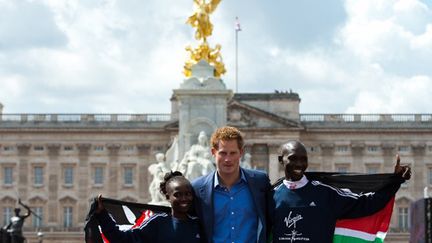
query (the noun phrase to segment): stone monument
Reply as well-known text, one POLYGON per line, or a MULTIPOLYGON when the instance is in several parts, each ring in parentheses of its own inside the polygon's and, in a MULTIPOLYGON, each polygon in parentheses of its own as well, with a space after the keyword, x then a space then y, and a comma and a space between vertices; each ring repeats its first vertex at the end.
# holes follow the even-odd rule
POLYGON ((208 37, 212 34, 213 26, 210 20, 210 14, 213 13, 221 0, 211 0, 207 4, 205 0, 194 0, 195 6, 195 12, 188 18, 187 23, 197 30, 195 32, 195 37, 198 41, 197 47, 188 46, 186 49, 189 53, 189 59, 185 62, 184 71, 186 78, 180 85, 179 89, 174 89, 172 100, 174 105, 172 113, 176 115, 179 121, 179 158, 184 158, 185 153, 190 149, 194 138, 196 138, 202 130, 207 134, 211 134, 218 127, 225 125, 227 120, 227 101, 232 98, 232 91, 227 89, 224 83, 220 77, 225 73, 225 69, 220 51, 221 47, 218 43, 213 49, 208 41, 208 37))
POLYGON ((211 153, 210 148, 208 144, 208 139, 206 134, 204 131, 200 131, 198 138, 198 143, 191 146, 189 150, 185 154, 179 165, 178 170, 184 174, 187 179, 192 180, 203 175, 205 175, 215 170, 214 162, 211 159, 211 153))
POLYGON ((246 152, 243 156, 243 160, 241 162, 241 167, 247 169, 252 169, 251 158, 252 158, 251 154, 246 152))
POLYGON ((163 180, 166 173, 170 171, 170 169, 165 160, 165 155, 162 153, 158 153, 155 155, 157 163, 151 164, 148 169, 149 173, 153 176, 153 178, 149 186, 149 191, 151 198, 150 204, 156 204, 160 205, 163 204, 167 204, 167 202, 165 198, 160 191, 160 184, 163 180))

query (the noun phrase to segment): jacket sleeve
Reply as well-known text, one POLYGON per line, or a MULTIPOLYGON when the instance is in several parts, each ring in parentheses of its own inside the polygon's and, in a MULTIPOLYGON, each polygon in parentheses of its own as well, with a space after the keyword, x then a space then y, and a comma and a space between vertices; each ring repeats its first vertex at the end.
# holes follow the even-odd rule
POLYGON ((339 189, 333 190, 333 194, 334 202, 333 202, 335 213, 337 219, 350 218, 355 218, 367 216, 375 213, 384 208, 387 203, 394 197, 400 186, 404 181, 401 177, 400 180, 396 180, 388 185, 377 191, 372 193, 361 194, 357 194, 339 189))
POLYGON ((101 228, 102 232, 107 239, 112 243, 121 242, 143 242, 151 240, 151 234, 150 233, 153 229, 153 234, 155 234, 156 227, 152 227, 151 223, 145 225, 141 225, 140 227, 124 231, 120 230, 113 218, 110 216, 106 210, 105 210, 100 213, 95 215, 98 221, 101 228))

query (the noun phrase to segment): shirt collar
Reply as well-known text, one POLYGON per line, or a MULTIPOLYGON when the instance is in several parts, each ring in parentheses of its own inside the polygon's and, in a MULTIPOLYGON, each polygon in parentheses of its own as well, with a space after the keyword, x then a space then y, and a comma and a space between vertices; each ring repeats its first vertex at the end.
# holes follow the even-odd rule
MULTIPOLYGON (((219 177, 217 171, 216 171, 214 175, 214 188, 216 188, 218 186, 222 186, 219 181, 219 177)), ((240 180, 238 181, 242 181, 241 180, 245 182, 247 182, 245 175, 242 169, 240 169, 240 180)))
POLYGON ((308 180, 304 174, 301 179, 298 181, 289 181, 285 179, 283 180, 283 184, 289 189, 297 189, 301 188, 307 184, 308 182, 308 180))

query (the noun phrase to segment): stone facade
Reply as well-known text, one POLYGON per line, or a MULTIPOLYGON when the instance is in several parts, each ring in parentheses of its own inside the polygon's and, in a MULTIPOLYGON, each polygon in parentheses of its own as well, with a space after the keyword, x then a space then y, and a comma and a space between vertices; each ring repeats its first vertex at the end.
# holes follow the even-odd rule
MULTIPOLYGON (((18 197, 42 215, 43 221, 39 222, 31 217, 26 221, 25 232, 30 242, 37 242, 36 233, 39 229, 45 233, 44 242, 83 242, 83 230, 84 222, 91 200, 100 193, 107 197, 140 202, 151 201, 147 188, 151 180, 147 167, 156 161, 154 155, 158 152, 165 152, 174 138, 179 132, 179 100, 173 97, 172 102, 173 114, 92 115, 34 114, 3 114, 0 123, 0 223, 4 223, 10 209, 16 206, 18 197)), ((283 172, 277 161, 278 146, 291 139, 300 139, 309 149, 309 170, 372 173, 393 172, 396 152, 401 155, 402 163, 410 163, 414 177, 398 191, 391 225, 392 231, 385 242, 408 242, 409 204, 423 196, 423 188, 432 186, 432 115, 427 114, 409 115, 388 114, 380 115, 346 114, 299 114, 300 97, 295 93, 277 93, 269 94, 236 94, 227 102, 226 113, 227 124, 237 126, 244 133, 246 140, 245 150, 252 155, 252 166, 267 171, 273 181, 282 176, 283 172)))

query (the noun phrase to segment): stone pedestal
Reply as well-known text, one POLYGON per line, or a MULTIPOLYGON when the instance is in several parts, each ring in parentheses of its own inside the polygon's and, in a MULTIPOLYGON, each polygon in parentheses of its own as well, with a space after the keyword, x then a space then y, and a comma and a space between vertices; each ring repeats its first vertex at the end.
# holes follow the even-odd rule
POLYGON ((215 129, 226 124, 227 118, 227 103, 233 94, 231 90, 226 89, 225 85, 221 79, 214 77, 214 68, 202 60, 192 67, 192 77, 184 80, 179 89, 174 89, 173 98, 177 105, 178 116, 179 120, 179 158, 183 158, 185 152, 189 149, 192 144, 196 144, 198 136, 201 131, 205 131, 207 135, 211 135, 215 129))

